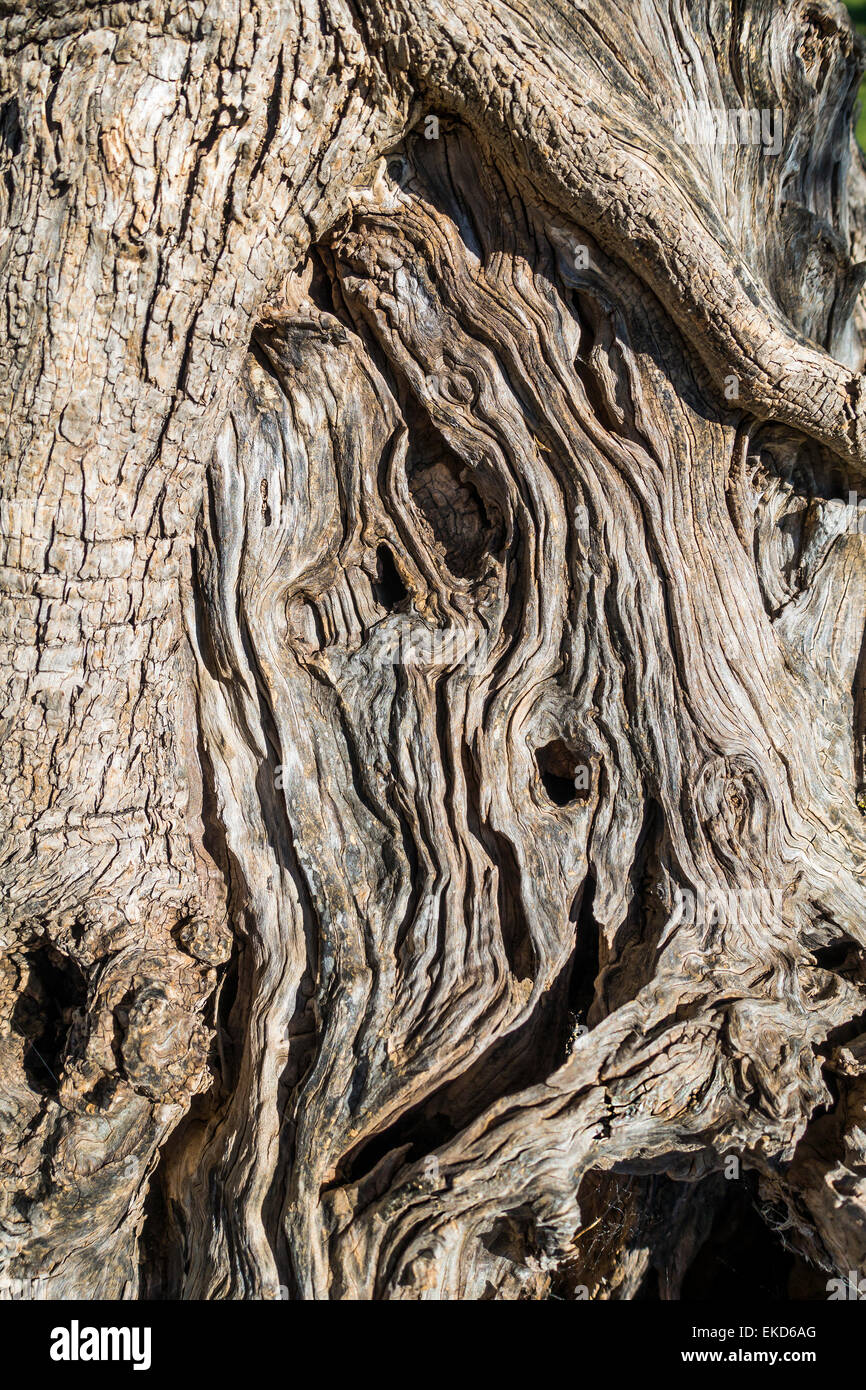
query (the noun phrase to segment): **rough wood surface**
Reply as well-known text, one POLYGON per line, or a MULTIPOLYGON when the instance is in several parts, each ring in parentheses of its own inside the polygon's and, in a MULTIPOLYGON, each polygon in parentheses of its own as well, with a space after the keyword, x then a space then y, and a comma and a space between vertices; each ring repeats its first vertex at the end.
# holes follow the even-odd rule
POLYGON ((850 128, 864 52, 832 0, 509 0, 249 0, 92 5, 13 0, 0 9, 0 477, 2 732, 0 743, 0 1285, 42 1278, 52 1297, 411 1299, 680 1296, 740 1184, 803 1286, 866 1273, 866 651, 864 304, 866 177, 850 128), (707 111, 732 113, 733 139, 698 138, 707 111))

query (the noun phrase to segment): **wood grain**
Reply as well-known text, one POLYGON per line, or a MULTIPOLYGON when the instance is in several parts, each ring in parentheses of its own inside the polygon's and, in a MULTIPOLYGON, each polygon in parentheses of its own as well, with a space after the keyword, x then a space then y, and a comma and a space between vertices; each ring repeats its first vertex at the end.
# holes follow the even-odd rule
POLYGON ((824 1283, 864 1268, 864 634, 866 583, 858 494, 866 468, 863 360, 866 181, 850 130, 864 50, 835 2, 515 0, 282 0, 6 7, 0 20, 0 336, 3 727, 0 874, 0 1282, 44 1277, 54 1298, 518 1299, 679 1297, 736 1182, 758 1203, 797 1277, 824 1283), (734 113, 732 139, 696 137, 707 112, 734 113))

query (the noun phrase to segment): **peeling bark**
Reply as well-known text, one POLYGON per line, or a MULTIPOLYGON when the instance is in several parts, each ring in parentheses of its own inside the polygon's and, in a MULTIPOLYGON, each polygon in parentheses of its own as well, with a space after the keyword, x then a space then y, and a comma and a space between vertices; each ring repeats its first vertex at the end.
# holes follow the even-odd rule
POLYGON ((0 331, 3 737, 0 999, 0 1263, 5 1280, 46 1276, 53 1297, 388 1299, 685 1298, 722 1223, 772 1243, 801 1287, 866 1270, 864 1096, 864 558, 856 493, 866 469, 863 391, 865 183, 850 125, 863 56, 841 6, 826 0, 610 4, 300 0, 270 6, 7 7, 0 65, 0 331), (772 115, 779 143, 678 139, 707 109, 772 115))

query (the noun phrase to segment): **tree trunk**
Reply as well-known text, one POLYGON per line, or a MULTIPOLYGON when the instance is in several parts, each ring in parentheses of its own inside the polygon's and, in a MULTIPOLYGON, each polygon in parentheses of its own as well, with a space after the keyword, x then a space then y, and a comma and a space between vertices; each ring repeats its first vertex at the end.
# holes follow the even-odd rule
POLYGON ((864 167, 850 131, 863 53, 833 0, 538 1, 328 0, 59 7, 22 2, 0 20, 0 277, 3 740, 0 1100, 0 1261, 4 1281, 43 1279, 51 1297, 388 1299, 682 1296, 703 1279, 714 1240, 744 1262, 755 1239, 773 1246, 788 1295, 866 1270, 866 826, 866 571, 857 491, 866 473, 864 167))

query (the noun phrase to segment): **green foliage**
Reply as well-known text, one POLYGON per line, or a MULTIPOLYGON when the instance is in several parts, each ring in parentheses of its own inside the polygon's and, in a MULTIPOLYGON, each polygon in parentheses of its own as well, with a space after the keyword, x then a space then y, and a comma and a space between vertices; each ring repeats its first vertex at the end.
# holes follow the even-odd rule
MULTIPOLYGON (((861 83, 859 96, 860 102, 860 110, 856 130, 858 141, 862 149, 866 150, 866 77, 861 83)), ((852 21, 859 33, 866 37, 866 3, 849 3, 847 7, 852 21)))

